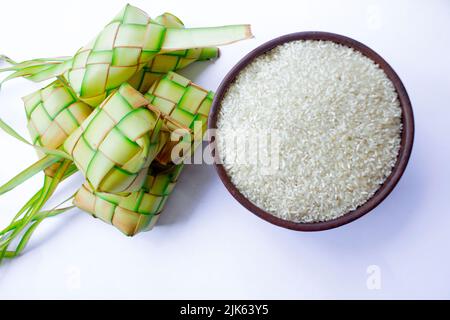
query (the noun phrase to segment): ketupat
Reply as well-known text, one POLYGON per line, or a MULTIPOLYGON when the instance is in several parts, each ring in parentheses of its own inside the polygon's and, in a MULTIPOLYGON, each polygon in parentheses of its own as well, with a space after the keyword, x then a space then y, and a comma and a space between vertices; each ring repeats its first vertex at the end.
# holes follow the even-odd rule
MULTIPOLYGON (((169 71, 176 71, 186 67, 194 62, 211 60, 219 57, 219 49, 216 47, 207 47, 205 48, 199 48, 189 49, 158 54, 152 59, 140 70, 128 80, 129 84, 142 93, 146 93, 154 82, 169 71)), ((12 71, 14 72, 1 81, 0 85, 4 82, 19 77, 23 77, 32 80, 40 80, 40 74, 45 74, 48 69, 71 59, 71 57, 63 57, 36 59, 26 61, 18 63, 5 56, 4 60, 14 65, 8 68, 0 69, 0 72, 12 71)), ((185 27, 179 18, 169 13, 165 13, 155 18, 155 21, 168 27, 181 28, 185 27)))
POLYGON ((144 186, 139 191, 123 195, 113 194, 109 193, 95 192, 87 185, 83 185, 76 194, 74 200, 74 204, 79 208, 108 223, 113 225, 128 236, 132 236, 142 231, 148 231, 155 225, 165 204, 177 181, 180 173, 184 165, 182 164, 160 170, 153 165, 148 172, 144 186))
POLYGON ((109 96, 67 139, 64 143, 64 148, 72 157, 79 170, 83 173, 88 183, 93 190, 103 192, 120 193, 137 191, 142 187, 150 164, 161 149, 160 131, 163 124, 160 111, 150 106, 144 96, 129 85, 125 83, 109 96))
POLYGON ((145 96, 150 102, 162 112, 165 120, 165 124, 169 127, 172 134, 171 141, 167 142, 156 158, 157 161, 164 165, 174 162, 178 163, 191 154, 194 150, 201 142, 206 128, 208 116, 214 96, 213 92, 202 88, 186 78, 173 72, 169 72, 167 75, 155 82, 145 96), (177 148, 185 152, 182 154, 174 154, 173 149, 180 144, 186 144, 177 148), (196 129, 195 125, 196 121, 199 125, 196 129), (177 132, 179 136, 177 140, 177 132))
MULTIPOLYGON (((72 89, 65 84, 60 80, 56 80, 47 86, 37 91, 22 98, 24 102, 28 124, 27 124, 33 144, 51 149, 57 149, 61 147, 68 136, 73 133, 90 114, 93 108, 78 99, 72 89)), ((57 163, 45 169, 45 173, 50 176, 53 176, 59 164, 57 163)), ((41 158, 45 155, 38 151, 41 158)))
MULTIPOLYGON (((146 93, 154 82, 169 71, 175 71, 186 67, 194 62, 211 60, 219 57, 219 49, 216 47, 207 47, 203 48, 198 48, 188 49, 158 54, 153 58, 140 70, 135 73, 127 82, 142 93, 146 93)), ((7 57, 3 56, 5 60, 14 66, 8 68, 0 69, 0 72, 11 71, 14 72, 1 81, 0 84, 9 80, 19 77, 23 77, 35 81, 39 81, 47 76, 41 76, 48 73, 50 69, 71 59, 71 57, 63 57, 36 59, 26 61, 18 63, 7 57)), ((155 18, 155 22, 171 28, 184 28, 183 22, 177 17, 170 13, 165 13, 155 18)))
POLYGON ((37 91, 22 98, 25 108, 28 123, 28 127, 33 143, 39 145, 54 149, 59 148, 70 134, 89 116, 92 111, 92 107, 78 100, 72 89, 60 80, 56 80, 45 87, 37 91))
POLYGON ((166 27, 149 18, 146 12, 127 4, 124 9, 109 23, 97 37, 82 48, 70 59, 29 77, 37 82, 57 76, 63 75, 81 100, 92 106, 97 106, 104 100, 109 93, 128 80, 158 54, 194 48, 200 48, 231 43, 252 37, 249 25, 239 25, 218 27, 186 29, 182 28, 166 27))

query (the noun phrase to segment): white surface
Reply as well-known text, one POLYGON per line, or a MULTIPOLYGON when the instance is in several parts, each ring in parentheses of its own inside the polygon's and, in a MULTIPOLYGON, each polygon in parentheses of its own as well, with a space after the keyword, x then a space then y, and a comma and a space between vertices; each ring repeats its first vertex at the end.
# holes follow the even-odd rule
MULTIPOLYGON (((226 191, 210 165, 187 167, 156 229, 128 239, 113 228, 76 210, 43 223, 23 256, 0 267, 0 298, 450 298, 450 219, 448 202, 450 191, 449 140, 450 62, 450 2, 445 0, 423 1, 280 1, 256 4, 252 1, 166 1, 133 1, 154 17, 165 10, 180 16, 189 27, 251 22, 256 39, 223 48, 221 59, 213 64, 196 64, 184 73, 207 88, 216 89, 226 72, 247 52, 259 44, 276 36, 296 31, 321 30, 340 33, 360 40, 382 55, 398 73, 409 92, 416 116, 416 140, 409 167, 396 189, 377 209, 359 220, 338 229, 316 233, 299 233, 272 226, 243 209, 226 191), (373 281, 379 272, 381 281, 379 290, 373 281)), ((16 1, 0 4, 0 45, 2 52, 16 59, 71 54, 99 30, 124 5, 123 1, 16 1)), ((25 133, 25 117, 19 97, 39 87, 19 79, 5 85, 0 94, 0 115, 25 133)), ((35 152, 0 133, 2 151, 0 177, 1 183, 35 160, 35 152)), ((0 199, 0 226, 5 225, 19 206, 41 183, 37 178, 0 199)), ((76 188, 79 179, 62 188, 67 193, 76 188)))

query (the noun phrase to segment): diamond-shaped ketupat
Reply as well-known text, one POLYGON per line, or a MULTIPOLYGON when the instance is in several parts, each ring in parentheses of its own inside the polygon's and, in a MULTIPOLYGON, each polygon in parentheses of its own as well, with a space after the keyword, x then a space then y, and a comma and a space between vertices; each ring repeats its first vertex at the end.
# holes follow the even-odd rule
POLYGON ((115 89, 123 83, 128 82, 144 94, 154 81, 166 72, 183 68, 195 61, 209 60, 218 57, 219 53, 218 49, 212 46, 228 44, 253 37, 249 25, 235 25, 216 27, 185 29, 181 21, 176 17, 167 13, 153 20, 143 11, 130 5, 126 5, 114 19, 92 40, 75 53, 73 57, 62 57, 39 59, 34 59, 17 63, 9 59, 14 65, 9 68, 0 69, 0 72, 13 71, 2 82, 21 77, 37 82, 60 76, 64 76, 77 95, 79 99, 92 106, 97 106, 115 89))
POLYGON ((141 77, 147 72, 139 73, 147 65, 151 72, 160 72, 164 70, 183 67, 196 60, 203 60, 217 56, 218 51, 207 47, 230 43, 248 38, 252 36, 248 25, 242 25, 206 28, 185 29, 179 26, 173 26, 173 21, 166 26, 152 19, 143 11, 130 5, 126 5, 122 11, 91 41, 75 53, 73 57, 61 59, 54 61, 50 59, 48 65, 45 59, 40 62, 31 61, 18 64, 14 67, 17 73, 7 79, 23 76, 35 81, 41 81, 59 75, 63 75, 80 99, 91 106, 97 106, 115 89, 123 83, 127 82, 136 74, 140 74, 137 79, 132 79, 131 83, 140 89, 147 88, 155 78, 153 76, 141 77), (161 66, 153 65, 153 59, 159 54, 168 54, 172 52, 177 61, 171 58, 161 60, 161 66), (193 51, 188 50, 198 48, 193 51), (30 68, 30 64, 35 70, 30 68))
POLYGON ((188 79, 170 71, 166 76, 155 82, 145 96, 151 103, 161 111, 164 117, 165 124, 172 133, 171 141, 165 144, 163 148, 156 158, 161 164, 166 165, 172 162, 178 163, 191 154, 200 143, 206 129, 207 121, 212 102, 214 96, 213 92, 204 89, 193 83, 188 79), (173 155, 173 149, 181 143, 186 143, 185 140, 177 141, 173 132, 178 129, 179 135, 178 139, 182 139, 183 135, 188 134, 190 151, 182 154, 173 155), (201 132, 194 132, 196 122, 198 121, 201 132))
POLYGON ((149 102, 137 91, 127 84, 123 84, 120 88, 109 96, 81 125, 64 143, 64 148, 72 157, 76 165, 84 175, 90 187, 95 191, 115 193, 133 192, 139 190, 145 181, 146 173, 150 164, 162 147, 160 132, 163 124, 160 111, 148 105, 149 102))
POLYGON ((101 192, 96 192, 88 185, 84 184, 77 193, 74 200, 74 204, 81 209, 89 213, 105 222, 113 225, 126 235, 131 236, 139 232, 150 230, 156 223, 163 209, 168 197, 174 188, 183 167, 183 164, 161 169, 152 165, 149 170, 144 184, 139 191, 121 195, 101 192))
MULTIPOLYGON (((78 99, 72 89, 59 80, 56 80, 45 87, 37 91, 22 98, 24 102, 28 123, 28 127, 32 140, 35 145, 52 149, 56 149, 60 148, 68 136, 76 130, 80 125, 92 112, 92 107, 91 107, 78 99)), ((46 175, 53 176, 60 164, 56 163, 45 170, 46 175)), ((43 153, 38 155, 42 157, 43 153)))

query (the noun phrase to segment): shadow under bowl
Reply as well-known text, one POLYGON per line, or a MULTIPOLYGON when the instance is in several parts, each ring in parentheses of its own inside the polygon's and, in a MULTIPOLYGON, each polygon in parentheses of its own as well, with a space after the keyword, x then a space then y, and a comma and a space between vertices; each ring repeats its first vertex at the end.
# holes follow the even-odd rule
MULTIPOLYGON (((245 197, 231 181, 223 165, 215 162, 215 168, 221 180, 227 189, 236 200, 247 209, 259 217, 271 223, 284 228, 300 231, 320 231, 335 228, 351 222, 361 217, 376 207, 388 196, 398 183, 405 170, 411 154, 414 137, 414 118, 410 100, 403 84, 394 70, 383 58, 370 48, 355 40, 341 35, 326 32, 308 31, 288 34, 266 42, 249 53, 238 62, 223 79, 216 93, 209 117, 208 129, 216 129, 218 116, 222 101, 228 89, 240 72, 256 58, 278 46, 288 42, 300 40, 318 40, 331 41, 352 48, 361 53, 373 61, 382 69, 393 84, 398 95, 402 114, 402 129, 400 149, 396 163, 390 175, 371 198, 354 210, 332 220, 320 222, 305 223, 289 221, 279 218, 257 206, 245 197)), ((215 154, 216 159, 220 159, 219 154, 215 154)), ((210 142, 215 138, 210 136, 210 142)), ((216 147, 215 152, 219 152, 216 147)))

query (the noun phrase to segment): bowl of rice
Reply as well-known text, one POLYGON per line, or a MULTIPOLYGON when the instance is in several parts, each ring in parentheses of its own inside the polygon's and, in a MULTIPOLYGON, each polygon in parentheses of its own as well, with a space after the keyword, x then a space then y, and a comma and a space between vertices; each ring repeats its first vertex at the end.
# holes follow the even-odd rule
POLYGON ((235 199, 255 215, 277 226, 300 231, 319 231, 339 227, 363 216, 382 202, 395 187, 405 170, 412 150, 414 134, 414 117, 406 89, 393 69, 381 56, 360 42, 341 35, 324 32, 300 32, 279 37, 261 45, 245 56, 226 76, 218 88, 209 119, 209 136, 214 145, 215 168, 224 185, 235 199))

